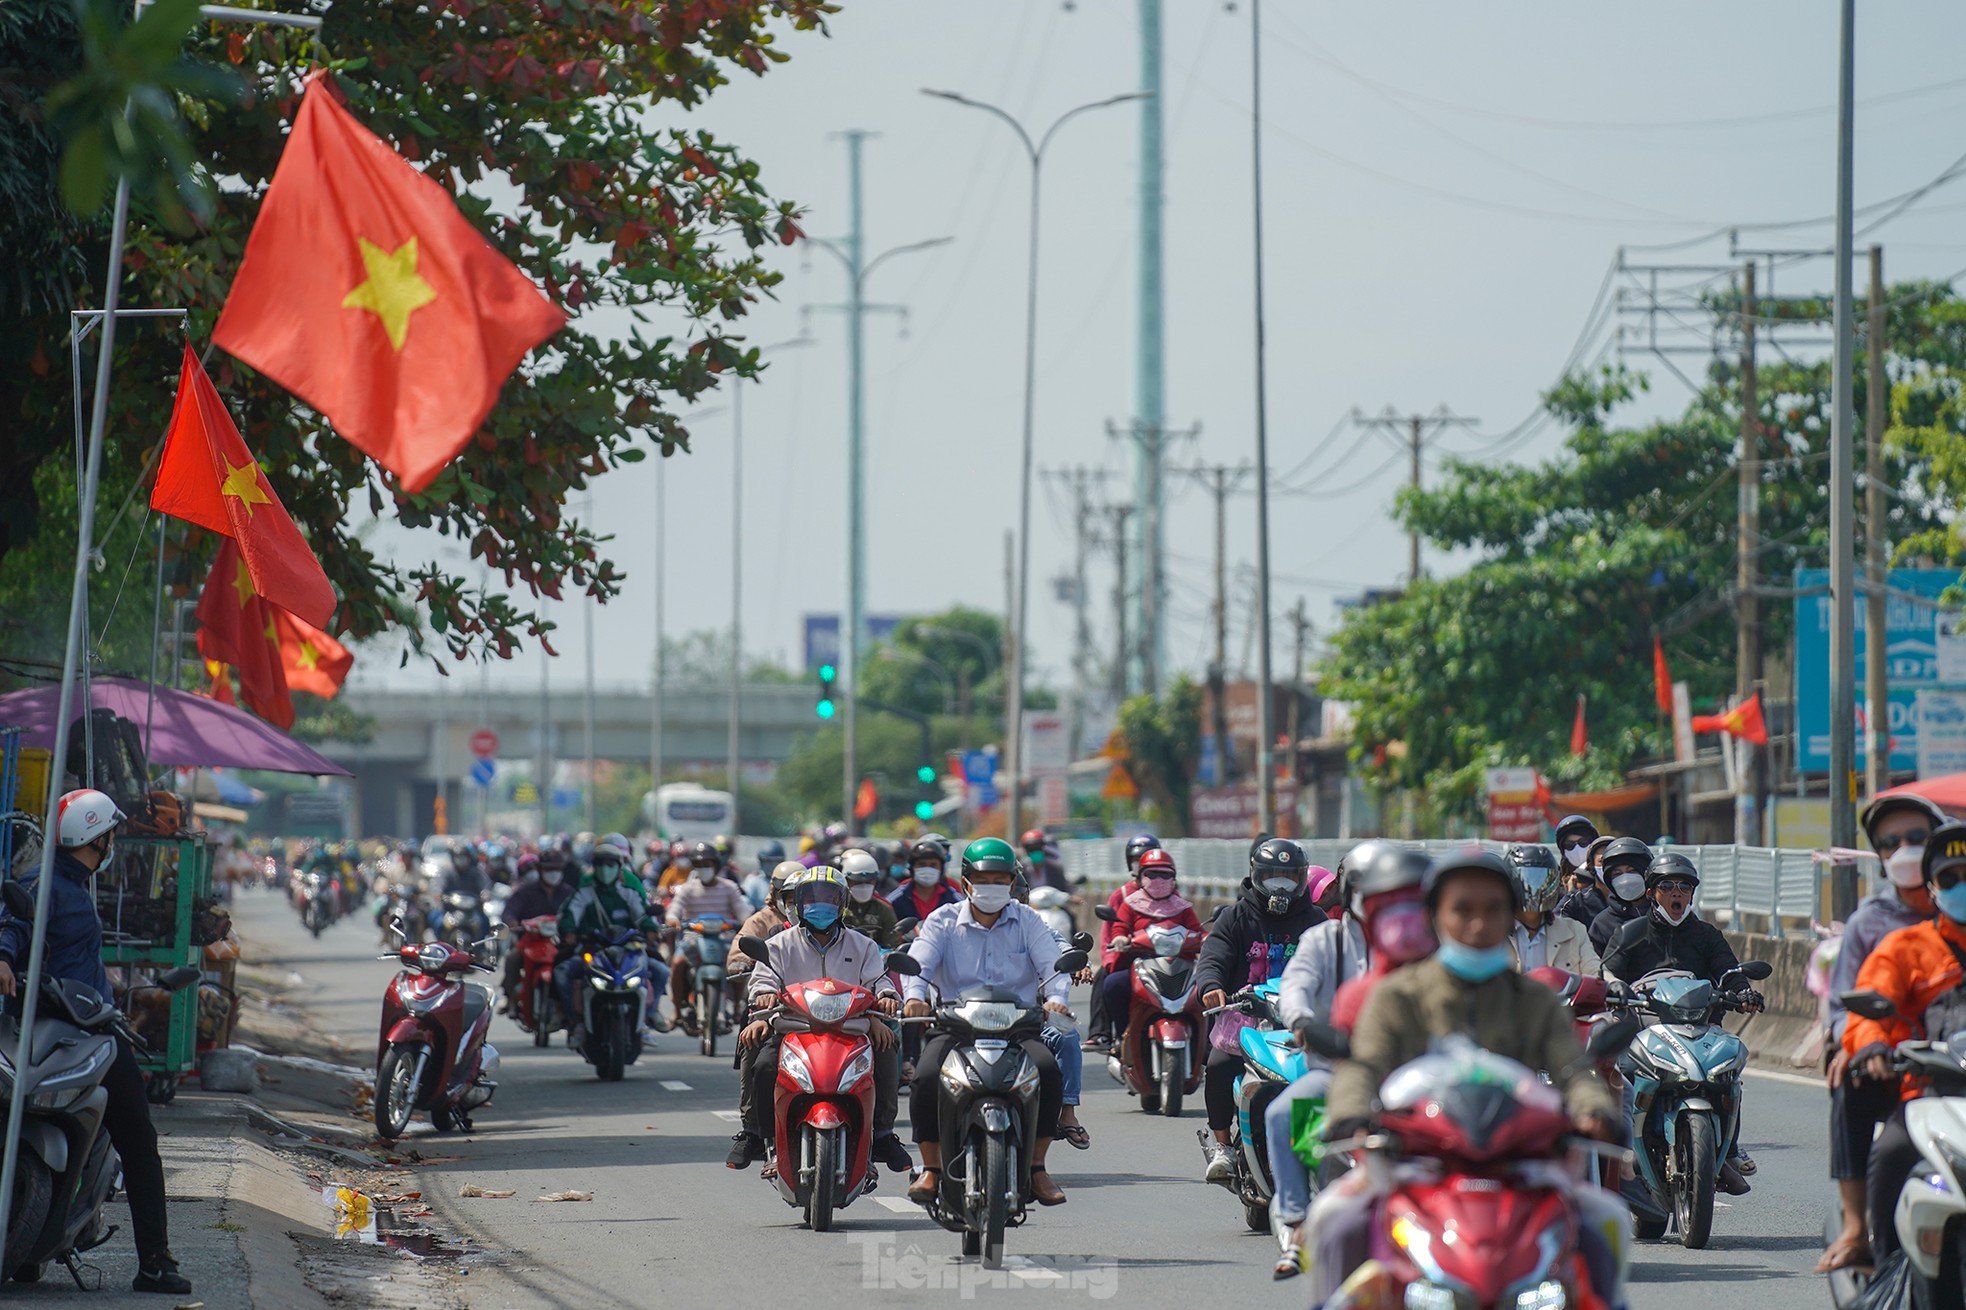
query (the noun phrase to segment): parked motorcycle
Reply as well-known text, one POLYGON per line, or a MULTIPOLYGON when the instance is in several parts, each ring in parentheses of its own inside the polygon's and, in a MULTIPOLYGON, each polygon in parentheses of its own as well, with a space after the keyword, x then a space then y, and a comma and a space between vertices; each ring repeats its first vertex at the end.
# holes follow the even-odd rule
POLYGON ((486 1039, 494 1007, 491 989, 466 979, 471 972, 492 970, 468 949, 443 940, 408 944, 378 958, 397 961, 402 967, 384 992, 377 1052, 375 1122, 379 1137, 390 1142, 402 1137, 416 1111, 426 1110, 438 1132, 472 1128, 471 1112, 489 1102, 497 1087, 498 1052, 486 1039))
MULTIPOLYGON (((821 1232, 830 1229, 835 1211, 876 1187, 876 1172, 870 1164, 875 1096, 873 1051, 866 1025, 881 1021, 871 1013, 877 998, 871 990, 833 978, 785 986, 769 1019, 781 1038, 765 1174, 788 1204, 803 1210, 808 1227, 821 1232)), ((763 939, 743 936, 737 942, 740 952, 760 963, 769 957, 763 939)), ((920 965, 903 951, 885 957, 890 972, 917 975, 920 965)))
POLYGON ((678 948, 692 964, 695 994, 694 1009, 701 1051, 705 1056, 716 1057, 719 1035, 735 1030, 740 1017, 733 1011, 738 999, 726 996, 727 962, 731 936, 736 926, 721 916, 709 915, 684 925, 685 936, 678 948))
MULTIPOLYGON (((1716 1178, 1720 1164, 1731 1156, 1738 1134, 1741 1078, 1749 1055, 1745 1043, 1712 1020, 1716 1010, 1740 1010, 1761 999, 1747 984, 1769 977, 1773 966, 1754 960, 1722 977, 1720 987, 1680 971, 1661 971, 1638 981, 1631 989, 1633 1008, 1655 1021, 1640 1031, 1617 1063, 1635 1087, 1633 1142, 1639 1175, 1687 1249, 1705 1248, 1711 1232, 1716 1178)), ((1635 1230, 1643 1239, 1664 1236, 1664 1226, 1648 1218, 1635 1221, 1635 1230)))
MULTIPOLYGON (((931 1017, 901 1020, 903 1024, 926 1023, 954 1039, 939 1072, 937 1106, 944 1165, 927 1213, 944 1228, 961 1234, 963 1256, 980 1256, 986 1268, 1002 1267, 1005 1227, 1023 1222, 1027 1214, 1023 1183, 1029 1174, 1039 1091, 1039 1072, 1019 1043, 1040 1037, 1048 1018, 1042 1005, 1026 1006, 1015 991, 981 984, 964 990, 953 1000, 937 1000, 931 1017)), ((1089 956, 1081 949, 1063 953, 1053 964, 1054 973, 1075 973, 1086 966, 1089 956)))
MULTIPOLYGON (((1205 935, 1172 923, 1159 923, 1143 928, 1117 947, 1131 958, 1130 1008, 1125 1031, 1117 1049, 1107 1056, 1108 1072, 1138 1097, 1143 1111, 1179 1118, 1185 1097, 1199 1089, 1204 1073, 1206 1029, 1194 979, 1195 961, 1205 935)), ((1094 913, 1102 921, 1116 921, 1117 913, 1103 904, 1094 913)))
POLYGON ((520 953, 520 982, 512 1013, 518 1025, 533 1036, 535 1046, 546 1046, 564 1023, 554 977, 554 969, 558 959, 558 918, 552 914, 526 919, 520 925, 520 935, 515 949, 520 953))
POLYGON ((647 968, 645 939, 637 929, 609 929, 589 937, 581 955, 586 968, 586 985, 577 987, 581 1011, 577 1047, 602 1081, 620 1081, 628 1065, 638 1060, 643 1044, 642 1030, 647 1006, 649 976, 647 968))
MULTIPOLYGON (((1244 1068, 1235 1078, 1236 1117, 1231 1127, 1230 1159, 1232 1171, 1229 1187, 1243 1204, 1245 1221, 1251 1232, 1271 1231, 1270 1203, 1276 1189, 1268 1158, 1265 1113, 1272 1099, 1310 1069, 1309 1058, 1282 1022, 1279 1010, 1280 984, 1274 979, 1236 993, 1221 1006, 1200 1012, 1206 1018, 1234 1009, 1259 1021, 1256 1025, 1242 1029, 1240 1039, 1244 1068)), ((1322 1104, 1312 1105, 1312 1140, 1321 1141, 1322 1104)), ((1197 1132, 1205 1157, 1212 1139, 1205 1127, 1197 1132)), ((1321 1149, 1308 1163, 1316 1177, 1324 1161, 1321 1149)))

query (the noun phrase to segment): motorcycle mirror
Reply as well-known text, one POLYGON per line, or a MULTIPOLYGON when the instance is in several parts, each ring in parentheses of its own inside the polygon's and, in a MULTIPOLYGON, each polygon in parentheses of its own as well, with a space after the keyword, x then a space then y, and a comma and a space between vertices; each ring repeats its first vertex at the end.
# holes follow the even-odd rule
POLYGON ((1071 934, 1070 943, 1074 949, 1085 952, 1089 954, 1094 944, 1094 939, 1088 932, 1078 931, 1071 934))
POLYGON ((919 928, 921 921, 918 917, 908 917, 898 921, 896 925, 896 932, 903 934, 911 933, 919 928))
POLYGON ((388 925, 390 931, 400 938, 407 940, 407 934, 402 920, 399 916, 391 919, 388 925))
POLYGON ((1839 998, 1845 1009, 1864 1018, 1881 1021, 1894 1017, 1897 1013, 1896 1007, 1888 998, 1874 991, 1865 990, 1842 993, 1839 998))
POLYGON ((1594 1062, 1602 1061, 1625 1049, 1644 1027, 1642 1023, 1635 1015, 1627 1014, 1610 1023, 1599 1026, 1590 1039, 1586 1048, 1586 1054, 1594 1062))
POLYGON ((1218 921, 1221 916, 1230 906, 1225 904, 1216 908, 1210 915, 1210 922, 1211 926, 1218 921))
POLYGON ((1075 973, 1085 968, 1089 961, 1089 954, 1083 950, 1071 950, 1060 955, 1054 963, 1054 972, 1059 973, 1075 973))
POLYGON ((884 956, 884 964, 887 971, 910 976, 919 976, 921 972, 919 961, 906 951, 893 951, 884 956))
POLYGON ((9 914, 17 918, 30 919, 34 916, 35 906, 34 899, 20 882, 9 881, 0 886, 0 898, 9 914))
POLYGON ((1755 960, 1747 962, 1741 966, 1741 971, 1749 980, 1760 981, 1771 977, 1774 970, 1772 964, 1766 961, 1755 960))
POLYGON ((1095 907, 1093 911, 1095 918, 1103 922, 1115 922, 1119 919, 1117 913, 1110 905, 1102 904, 1095 907))
POLYGON ((171 992, 175 992, 198 983, 202 977, 202 971, 193 966, 181 966, 170 970, 156 980, 159 986, 171 992))
POLYGON ((1313 1021, 1299 1027, 1298 1033, 1306 1048, 1329 1060, 1344 1060, 1349 1058, 1351 1053, 1349 1039, 1345 1034, 1327 1024, 1313 1021))
POLYGON ((747 935, 738 938, 736 945, 741 952, 753 961, 760 962, 768 962, 768 950, 764 940, 755 936, 747 935))

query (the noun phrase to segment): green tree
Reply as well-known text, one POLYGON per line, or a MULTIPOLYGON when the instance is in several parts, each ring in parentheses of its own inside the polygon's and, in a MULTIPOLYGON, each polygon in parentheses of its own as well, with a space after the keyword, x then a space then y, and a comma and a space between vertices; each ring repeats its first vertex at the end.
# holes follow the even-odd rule
POLYGON ((1122 762, 1140 789, 1143 800, 1151 803, 1163 834, 1177 836, 1186 834, 1189 816, 1189 803, 1200 753, 1203 694, 1200 686, 1182 674, 1158 697, 1146 693, 1127 700, 1119 709, 1116 732, 1122 762))
MULTIPOLYGON (((697 630, 679 637, 665 637, 663 644, 663 665, 665 682, 669 684, 714 685, 728 683, 732 661, 732 636, 730 628, 697 630)), ((743 662, 743 681, 749 683, 787 684, 800 680, 791 671, 768 657, 746 652, 743 662)))
MULTIPOLYGON (((567 495, 618 464, 687 449, 690 435, 676 416, 727 374, 756 376, 760 361, 736 330, 749 306, 779 281, 764 253, 801 236, 793 205, 768 196, 757 164, 684 117, 739 71, 756 75, 783 59, 782 29, 820 30, 835 6, 822 0, 706 0, 702 3, 557 4, 544 0, 448 0, 440 5, 317 5, 326 22, 318 35, 197 21, 183 48, 206 66, 236 69, 248 91, 237 106, 179 91, 193 182, 224 184, 211 222, 181 234, 158 187, 144 187, 132 207, 121 299, 129 306, 187 306, 192 341, 207 341, 298 102, 298 77, 312 66, 333 70, 358 119, 452 191, 469 220, 576 318, 512 380, 477 439, 421 494, 409 495, 280 388, 220 355, 209 362, 257 458, 341 593, 336 631, 359 638, 412 619, 411 645, 512 654, 524 634, 547 638, 538 614, 439 563, 385 557, 343 522, 356 506, 458 539, 521 594, 615 596, 623 578, 592 533, 565 515, 567 495), (624 336, 604 335, 581 311, 624 309, 634 324, 624 336)), ((85 134, 106 102, 143 72, 126 64, 116 84, 85 62, 76 9, 66 0, 16 0, 0 9, 0 195, 14 203, 0 222, 0 358, 0 405, 9 436, 0 446, 0 600, 10 614, 39 616, 38 645, 59 640, 67 571, 47 574, 30 548, 74 520, 41 471, 69 460, 73 415, 65 355, 70 308, 101 303, 107 217, 100 209, 78 220, 59 207, 60 140, 49 113, 72 108, 85 134)), ((126 435, 106 457, 102 503, 113 506, 141 489, 145 448, 159 437, 177 374, 180 339, 154 326, 119 331, 109 432, 126 435)), ((170 172, 178 160, 162 138, 120 160, 170 172)), ((210 543, 193 541, 182 573, 196 579, 210 543)))
POLYGON ((889 639, 872 649, 861 679, 866 695, 874 700, 924 715, 953 713, 966 685, 972 716, 983 717, 994 731, 1002 723, 1003 681, 1000 667, 1004 625, 994 614, 959 606, 901 624, 889 639))

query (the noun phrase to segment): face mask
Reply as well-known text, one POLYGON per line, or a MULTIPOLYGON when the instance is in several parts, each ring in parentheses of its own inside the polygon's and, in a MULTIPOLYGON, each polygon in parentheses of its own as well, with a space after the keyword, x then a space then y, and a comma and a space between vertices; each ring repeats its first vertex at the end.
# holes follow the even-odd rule
POLYGON ((1950 888, 1934 891, 1933 898, 1939 909, 1947 918, 1959 923, 1966 923, 1966 882, 1961 882, 1950 888))
POLYGON ((1403 964, 1422 958, 1436 949, 1436 939, 1424 906, 1417 902, 1386 908, 1374 916, 1372 922, 1372 945, 1378 952, 1396 963, 1403 964))
POLYGON ((708 885, 716 880, 717 872, 714 866, 694 869, 694 875, 701 884, 708 885))
POLYGON ((619 870, 610 864, 596 867, 594 875, 597 884, 604 887, 610 887, 616 884, 619 878, 619 870))
POLYGON ((1573 868, 1582 868, 1588 853, 1588 847, 1576 847, 1564 851, 1564 857, 1567 863, 1573 868))
POLYGON ((942 868, 935 866, 916 866, 912 872, 912 880, 917 886, 926 887, 933 887, 939 885, 943 880, 944 875, 942 868))
POLYGON ((564 873, 558 869, 542 870, 539 876, 541 880, 548 887, 560 885, 564 873))
POLYGON ((1512 956, 1506 944, 1484 950, 1469 947, 1462 943, 1449 940, 1440 942, 1436 955, 1444 967, 1457 978, 1470 983, 1484 982, 1498 975, 1510 967, 1512 956))
POLYGON ((864 904, 871 901, 875 892, 875 887, 871 884, 857 884, 849 886, 849 894, 856 903, 864 904))
POLYGON ((1658 907, 1658 912, 1661 918, 1671 926, 1677 927, 1684 923, 1693 911, 1690 902, 1687 907, 1675 916, 1662 905, 1658 907))
POLYGON ((1013 889, 1009 884, 988 884, 978 885, 972 884, 969 889, 969 897, 973 910, 986 914, 994 914, 1006 908, 1011 901, 1013 889))
POLYGON ((1168 878, 1149 878, 1144 881, 1143 886, 1149 898, 1156 900, 1163 900, 1172 896, 1176 889, 1176 883, 1174 879, 1168 878))
POLYGON ((1613 894, 1623 901, 1634 902, 1642 898, 1645 891, 1645 883, 1643 874, 1633 872, 1616 874, 1610 880, 1610 886, 1613 894))
POLYGON ((828 931, 838 923, 841 911, 839 906, 825 904, 814 904, 805 907, 801 912, 802 923, 808 928, 822 932, 828 931))
POLYGON ((1045 853, 1042 848, 1027 852, 1027 857, 1033 865, 1041 865, 1044 861, 1045 857, 1045 853))
POLYGON ((1899 888, 1915 888, 1922 884, 1922 861, 1924 850, 1922 846, 1900 846, 1885 863, 1885 871, 1890 883, 1899 888))

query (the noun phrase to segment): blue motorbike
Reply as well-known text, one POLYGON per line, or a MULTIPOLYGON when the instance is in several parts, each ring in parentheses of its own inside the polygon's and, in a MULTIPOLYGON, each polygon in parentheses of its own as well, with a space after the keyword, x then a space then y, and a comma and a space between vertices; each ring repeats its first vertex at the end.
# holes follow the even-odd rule
MULTIPOLYGON (((1243 1068, 1234 1081, 1236 1116, 1231 1128, 1230 1154, 1232 1174, 1228 1184, 1243 1206, 1246 1224, 1252 1232, 1271 1231, 1271 1200, 1276 1189, 1269 1162, 1265 1113, 1274 1098, 1310 1069, 1306 1054, 1282 1022, 1279 1007, 1280 985, 1274 979, 1236 993, 1221 1007, 1203 1012, 1208 1018, 1233 1009, 1258 1021, 1240 1031, 1243 1068)), ((1323 1105, 1313 1102, 1307 1140, 1322 1142, 1323 1105)), ((1323 1154, 1321 1145, 1307 1161, 1315 1178, 1319 1174, 1323 1154)), ((1206 1127, 1197 1132, 1205 1155, 1211 1140, 1206 1127)))
MULTIPOLYGON (((1726 974, 1717 985, 1678 971, 1657 973, 1640 980, 1631 989, 1631 1007, 1651 1020, 1617 1061, 1634 1090, 1633 1144, 1639 1176, 1687 1249, 1703 1249, 1710 1239, 1718 1169, 1734 1152, 1740 1124, 1741 1078, 1749 1055, 1745 1043, 1719 1025, 1717 1015, 1758 1006, 1762 998, 1748 984, 1769 977, 1773 967, 1757 960, 1726 974)), ((1642 1238, 1663 1237, 1667 1221, 1635 1214, 1635 1232, 1642 1238)))
POLYGON ((608 929, 589 938, 581 955, 586 968, 585 986, 577 986, 582 1022, 580 1051, 602 1081, 619 1081, 626 1067, 640 1056, 649 981, 645 940, 640 932, 632 929, 608 929))

